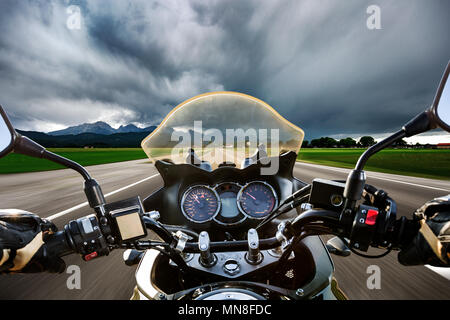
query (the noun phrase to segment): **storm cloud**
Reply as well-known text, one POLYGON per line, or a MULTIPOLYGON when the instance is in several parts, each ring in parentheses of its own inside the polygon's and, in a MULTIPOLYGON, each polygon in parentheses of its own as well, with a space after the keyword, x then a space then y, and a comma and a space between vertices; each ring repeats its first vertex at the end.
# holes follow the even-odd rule
POLYGON ((82 123, 102 120, 114 125, 133 123, 144 126, 156 124, 177 104, 195 95, 209 91, 228 90, 246 93, 268 102, 285 117, 305 130, 307 138, 328 135, 392 132, 431 103, 439 80, 450 57, 449 20, 450 4, 449 0, 419 1, 404 0, 398 1, 373 0, 243 1, 146 1, 105 0, 85 1, 25 1, 1 0, 0 8, 0 102, 11 116, 16 127, 27 130, 48 131, 82 123), (368 6, 374 4, 381 8, 381 30, 369 30, 366 25, 368 6), (81 11, 81 29, 67 28, 67 7, 77 5, 81 11))

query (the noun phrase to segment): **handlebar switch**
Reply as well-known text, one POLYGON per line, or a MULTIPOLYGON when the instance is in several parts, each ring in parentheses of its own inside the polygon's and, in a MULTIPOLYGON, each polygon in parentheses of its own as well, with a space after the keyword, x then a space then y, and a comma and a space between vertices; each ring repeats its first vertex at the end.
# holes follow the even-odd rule
POLYGON ((247 262, 250 264, 255 265, 261 263, 263 259, 263 257, 259 249, 259 237, 257 232, 256 229, 249 229, 247 239, 248 237, 248 247, 249 249, 245 257, 247 262))
POLYGON ((108 247, 101 231, 96 217, 92 214, 69 222, 64 229, 70 245, 77 253, 81 254, 84 260, 88 261, 98 256, 107 255, 109 252, 108 247))
POLYGON ((215 265, 217 261, 217 260, 216 256, 212 253, 210 251, 210 240, 209 235, 206 231, 202 231, 199 235, 198 246, 199 246, 200 254, 199 263, 205 267, 211 267, 215 265))
POLYGON ((360 205, 354 219, 351 233, 350 238, 350 246, 358 249, 362 251, 367 251, 373 239, 374 234, 376 230, 376 225, 377 219, 379 212, 378 208, 365 205, 360 205))

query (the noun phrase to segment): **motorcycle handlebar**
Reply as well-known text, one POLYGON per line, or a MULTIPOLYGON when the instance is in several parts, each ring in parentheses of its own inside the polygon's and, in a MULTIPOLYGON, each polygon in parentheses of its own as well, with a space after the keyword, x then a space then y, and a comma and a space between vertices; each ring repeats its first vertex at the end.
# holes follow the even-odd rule
MULTIPOLYGON (((313 209, 304 212, 297 217, 284 228, 281 232, 281 238, 278 232, 276 237, 259 240, 259 248, 262 250, 274 249, 282 244, 283 239, 291 239, 299 235, 304 231, 308 231, 321 230, 321 233, 328 233, 351 239, 353 226, 344 226, 340 220, 340 213, 335 211, 313 209)), ((79 233, 81 228, 74 228, 77 224, 72 220, 63 230, 47 237, 46 244, 49 253, 61 257, 73 253, 78 253, 82 255, 85 260, 90 259, 93 252, 97 256, 104 255, 100 250, 105 246, 97 246, 104 241, 95 241, 97 245, 93 245, 90 250, 84 250, 86 242, 86 237, 79 233)), ((384 235, 385 240, 392 248, 399 249, 414 235, 417 230, 416 223, 403 217, 388 228, 389 232, 384 235)), ((178 240, 171 232, 165 229, 163 225, 150 218, 145 218, 144 220, 146 227, 156 232, 163 240, 165 245, 169 247, 175 247, 178 240)), ((210 242, 210 252, 243 251, 248 250, 248 240, 239 240, 237 241, 228 241, 210 242)), ((122 247, 134 247, 142 249, 146 249, 155 246, 155 242, 147 241, 135 241, 132 243, 123 245, 122 247)), ((198 242, 186 242, 183 251, 187 253, 200 253, 198 242)), ((379 247, 379 239, 376 241, 369 239, 369 245, 375 246, 379 247)))
POLYGON ((110 251, 110 246, 108 246, 99 226, 97 219, 94 215, 88 215, 88 216, 73 220, 64 226, 64 230, 60 231, 48 236, 46 240, 46 246, 50 255, 61 257, 73 253, 80 253, 85 261, 89 260, 98 256, 107 255, 110 251))
MULTIPOLYGON (((245 240, 240 240, 236 241, 232 241, 210 242, 210 251, 213 252, 240 251, 244 251, 248 250, 248 242, 245 240)), ((264 250, 272 249, 278 247, 282 243, 275 237, 271 237, 273 238, 261 239, 259 241, 259 249, 264 250)), ((191 253, 200 253, 200 248, 199 250, 198 242, 187 242, 185 246, 184 252, 191 253)))
POLYGON ((74 248, 72 248, 67 240, 65 231, 59 231, 47 237, 46 244, 47 249, 50 253, 50 254, 55 256, 62 257, 70 254, 75 252, 74 248))

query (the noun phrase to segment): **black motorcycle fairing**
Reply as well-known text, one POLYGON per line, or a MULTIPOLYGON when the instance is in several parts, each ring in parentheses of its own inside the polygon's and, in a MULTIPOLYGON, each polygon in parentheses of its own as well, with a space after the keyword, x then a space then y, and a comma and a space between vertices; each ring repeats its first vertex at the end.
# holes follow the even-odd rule
MULTIPOLYGON (((227 166, 219 167, 213 171, 207 171, 191 164, 175 164, 163 161, 156 161, 155 166, 160 173, 164 182, 164 186, 160 189, 143 200, 144 209, 147 211, 157 210, 160 214, 160 222, 164 224, 177 225, 198 231, 209 230, 213 227, 220 229, 224 228, 213 222, 200 223, 202 224, 192 222, 186 219, 181 211, 180 204, 183 193, 191 186, 201 184, 211 186, 226 182, 232 182, 244 185, 251 181, 263 181, 269 183, 274 189, 280 201, 307 184, 293 177, 292 172, 296 159, 296 154, 293 152, 288 152, 278 156, 279 165, 279 169, 275 175, 261 175, 261 170, 265 165, 260 162, 251 165, 243 169, 227 166)), ((248 230, 249 227, 254 227, 259 221, 247 221, 234 227, 227 227, 226 230, 248 230)))

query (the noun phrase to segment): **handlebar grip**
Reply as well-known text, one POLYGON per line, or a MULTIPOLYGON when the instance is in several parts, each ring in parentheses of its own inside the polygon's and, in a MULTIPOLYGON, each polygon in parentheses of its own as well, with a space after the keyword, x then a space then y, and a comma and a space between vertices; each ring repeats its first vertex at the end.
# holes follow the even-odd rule
POLYGON ((413 239, 417 234, 420 228, 420 224, 419 221, 412 219, 412 220, 402 217, 398 220, 396 220, 393 228, 391 238, 390 240, 394 248, 395 249, 400 250, 406 247, 411 243, 413 239))
POLYGON ((48 237, 45 242, 46 247, 50 255, 61 257, 62 257, 75 252, 68 243, 65 231, 60 231, 53 234, 48 236, 48 237))

